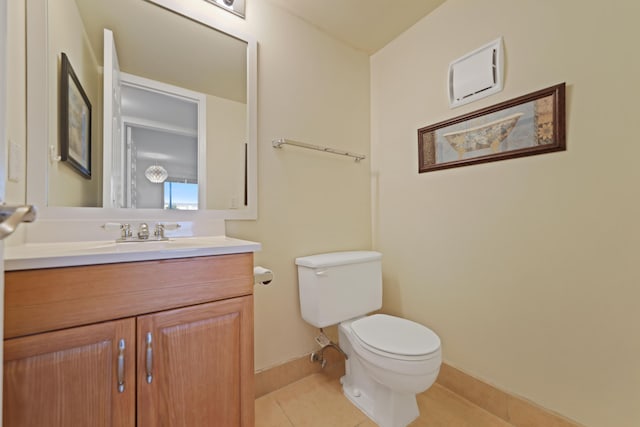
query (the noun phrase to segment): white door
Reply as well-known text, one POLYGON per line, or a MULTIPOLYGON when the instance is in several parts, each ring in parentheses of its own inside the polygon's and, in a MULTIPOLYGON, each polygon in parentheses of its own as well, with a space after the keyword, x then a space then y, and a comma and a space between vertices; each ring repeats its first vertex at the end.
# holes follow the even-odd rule
MULTIPOLYGON (((7 132, 6 126, 7 102, 7 37, 7 0, 0 0, 0 344, 3 340, 4 298, 4 244, 3 239, 12 233, 19 224, 24 221, 34 221, 35 213, 31 206, 10 207, 5 205, 5 182, 7 174, 6 166, 7 132)), ((3 346, 0 345, 0 360, 3 360, 3 346)), ((0 365, 0 384, 2 384, 2 365, 0 365)), ((0 427, 2 423, 2 409, 0 403, 0 427)), ((2 387, 0 387, 0 402, 2 402, 2 387)))
MULTIPOLYGON (((0 166, 1 171, 0 176, 0 204, 4 203, 5 191, 5 180, 6 172, 5 167, 6 161, 5 157, 6 147, 6 128, 5 124, 6 114, 6 84, 7 64, 6 60, 7 18, 7 5, 6 0, 0 0, 0 166)), ((3 323, 4 315, 4 243, 0 240, 0 342, 3 342, 3 331, 4 327, 3 323)), ((2 373, 3 365, 0 365, 0 384, 3 384, 2 373)), ((0 346, 0 360, 3 360, 3 346, 0 346)), ((2 405, 0 404, 0 427, 2 424, 2 405)), ((3 387, 0 387, 0 403, 2 400, 2 391, 3 387)))
POLYGON ((123 146, 122 129, 121 98, 121 79, 119 65, 115 43, 112 31, 104 29, 103 39, 104 49, 103 111, 103 152, 104 156, 103 167, 104 178, 103 183, 103 207, 126 207, 123 186, 123 172, 125 165, 124 157, 125 151, 123 146))

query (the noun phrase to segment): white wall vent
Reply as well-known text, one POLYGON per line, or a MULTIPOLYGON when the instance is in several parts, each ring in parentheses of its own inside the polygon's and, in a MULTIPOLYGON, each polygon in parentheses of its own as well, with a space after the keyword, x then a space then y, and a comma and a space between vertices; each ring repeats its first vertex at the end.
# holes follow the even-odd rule
POLYGON ((484 46, 450 63, 449 68, 449 106, 453 108, 485 97, 503 90, 503 49, 502 36, 484 46))

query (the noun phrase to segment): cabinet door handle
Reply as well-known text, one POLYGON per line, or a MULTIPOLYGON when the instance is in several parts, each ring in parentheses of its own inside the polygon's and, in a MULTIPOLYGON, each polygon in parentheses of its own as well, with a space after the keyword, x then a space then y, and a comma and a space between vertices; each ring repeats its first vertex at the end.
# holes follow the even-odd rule
POLYGON ((153 379, 152 371, 153 365, 153 361, 152 338, 152 334, 149 332, 146 337, 146 380, 148 384, 151 384, 153 379))
POLYGON ((125 348, 125 340, 120 338, 118 346, 119 350, 117 360, 117 367, 118 389, 118 393, 123 393, 125 390, 124 372, 125 368, 125 358, 124 354, 125 348))

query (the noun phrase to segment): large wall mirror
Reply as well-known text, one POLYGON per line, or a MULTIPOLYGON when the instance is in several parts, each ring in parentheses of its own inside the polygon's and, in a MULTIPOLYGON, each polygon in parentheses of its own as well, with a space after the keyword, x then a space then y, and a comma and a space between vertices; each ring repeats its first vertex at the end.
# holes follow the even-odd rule
POLYGON ((192 218, 254 219, 257 215, 256 124, 257 44, 253 38, 213 22, 214 14, 189 9, 182 0, 27 0, 27 121, 28 131, 27 200, 38 207, 43 218, 103 217, 107 219, 157 217, 185 220, 192 218), (63 53, 77 80, 67 94, 61 92, 63 53), (90 173, 81 173, 66 158, 67 154, 82 158, 90 173), (71 92, 79 85, 92 107, 73 107, 81 98, 71 92), (68 131, 60 133, 60 123, 67 123, 68 131), (62 109, 61 98, 68 98, 62 109), (62 133, 67 139, 61 144, 62 133))

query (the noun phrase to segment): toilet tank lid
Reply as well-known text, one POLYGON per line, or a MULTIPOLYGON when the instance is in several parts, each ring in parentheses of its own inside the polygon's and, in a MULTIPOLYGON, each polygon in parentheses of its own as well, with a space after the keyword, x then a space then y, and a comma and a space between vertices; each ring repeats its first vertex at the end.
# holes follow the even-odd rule
POLYGON ((342 252, 336 252, 319 254, 296 258, 295 263, 300 266, 315 268, 323 268, 342 265, 381 260, 382 254, 374 251, 344 251, 342 252))

